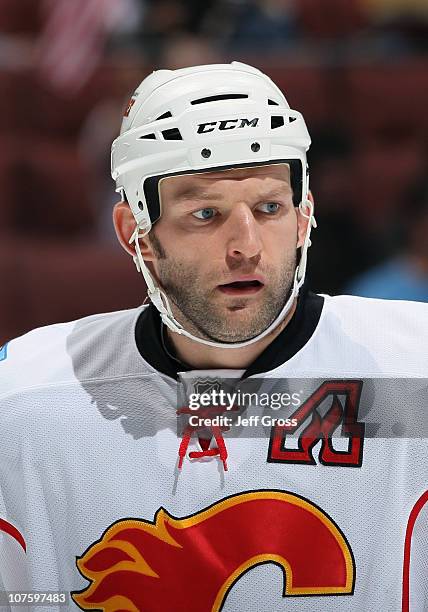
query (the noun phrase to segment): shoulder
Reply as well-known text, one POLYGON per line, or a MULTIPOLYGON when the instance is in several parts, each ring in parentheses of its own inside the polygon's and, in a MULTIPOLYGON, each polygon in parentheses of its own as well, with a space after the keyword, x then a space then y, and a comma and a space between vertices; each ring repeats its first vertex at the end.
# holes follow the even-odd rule
POLYGON ((372 298, 347 295, 325 296, 326 306, 329 313, 336 314, 345 323, 352 326, 356 323, 360 324, 363 319, 369 327, 375 326, 381 331, 386 328, 391 332, 398 334, 420 333, 421 327, 428 329, 428 304, 421 302, 372 298), (394 329, 389 328, 394 323, 394 329))
MULTIPOLYGON (((113 353, 120 336, 125 346, 124 333, 131 331, 133 322, 141 309, 133 309, 93 315, 73 321, 37 328, 5 344, 0 350, 0 398, 27 389, 70 382, 76 379, 76 365, 85 362, 97 363, 97 353, 113 353)), ((127 333, 132 343, 132 334, 127 333)))
POLYGON ((338 351, 342 348, 355 353, 364 353, 370 356, 371 361, 385 373, 397 373, 420 375, 428 373, 428 346, 424 339, 428 338, 428 304, 424 303, 400 300, 389 300, 342 295, 340 296, 325 296, 325 305, 322 319, 323 337, 334 339, 338 351))

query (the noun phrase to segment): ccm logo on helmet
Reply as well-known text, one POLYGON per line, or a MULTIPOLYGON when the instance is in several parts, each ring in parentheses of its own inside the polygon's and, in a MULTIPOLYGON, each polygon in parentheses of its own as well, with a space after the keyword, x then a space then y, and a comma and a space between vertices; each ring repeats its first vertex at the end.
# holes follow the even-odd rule
POLYGON ((199 134, 211 132, 216 129, 221 130, 228 130, 237 128, 252 127, 256 127, 260 118, 248 119, 244 118, 242 119, 235 119, 225 120, 203 123, 198 125, 197 133, 199 134))

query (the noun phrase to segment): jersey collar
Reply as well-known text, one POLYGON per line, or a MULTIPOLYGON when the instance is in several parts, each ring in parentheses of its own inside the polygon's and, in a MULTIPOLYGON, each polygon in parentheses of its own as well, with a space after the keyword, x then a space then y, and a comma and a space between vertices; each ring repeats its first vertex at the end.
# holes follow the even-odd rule
MULTIPOLYGON (((308 291, 304 284, 299 295, 296 310, 291 320, 284 329, 266 348, 246 370, 243 376, 244 378, 273 370, 286 362, 305 346, 313 334, 319 322, 324 302, 324 297, 308 291)), ((174 379, 178 379, 178 372, 189 371, 196 369, 178 360, 172 344, 161 320, 158 310, 151 304, 142 311, 135 326, 135 338, 138 350, 143 358, 153 367, 160 372, 174 379)))

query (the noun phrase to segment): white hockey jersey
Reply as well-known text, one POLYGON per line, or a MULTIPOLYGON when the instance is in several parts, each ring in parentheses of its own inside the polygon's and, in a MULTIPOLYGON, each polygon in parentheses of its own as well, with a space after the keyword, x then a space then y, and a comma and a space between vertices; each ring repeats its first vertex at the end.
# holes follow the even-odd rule
POLYGON ((299 400, 289 407, 289 416, 297 416, 294 440, 284 429, 264 427, 265 435, 236 434, 223 430, 210 446, 228 452, 225 472, 219 452, 204 453, 197 435, 180 438, 177 434, 177 395, 179 382, 193 374, 209 381, 219 372, 188 372, 177 379, 162 372, 142 357, 134 334, 145 308, 91 316, 74 322, 37 329, 8 343, 0 352, 0 582, 5 611, 20 601, 37 610, 86 610, 164 612, 315 612, 420 612, 428 610, 428 411, 426 384, 428 369, 428 305, 326 295, 310 336, 285 361, 248 378, 294 380, 299 400), (16 598, 16 592, 66 592, 65 609, 51 598, 47 607, 16 598), (373 379, 386 381, 373 391, 373 379), (178 469, 180 447, 184 460, 178 469))

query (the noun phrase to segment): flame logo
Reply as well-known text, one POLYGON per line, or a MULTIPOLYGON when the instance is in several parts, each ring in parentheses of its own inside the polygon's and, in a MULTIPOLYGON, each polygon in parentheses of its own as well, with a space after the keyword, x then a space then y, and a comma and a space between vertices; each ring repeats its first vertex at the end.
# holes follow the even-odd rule
POLYGON ((160 507, 153 522, 134 519, 121 520, 109 527, 98 542, 94 543, 76 562, 80 573, 92 583, 82 591, 72 593, 73 599, 82 610, 101 610, 107 612, 155 612, 172 609, 176 612, 215 612, 221 610, 229 591, 241 575, 256 565, 273 562, 283 569, 283 596, 353 594, 355 578, 355 566, 352 552, 344 536, 332 520, 319 508, 304 498, 287 492, 269 490, 247 492, 228 497, 204 510, 186 518, 176 518, 160 507))

